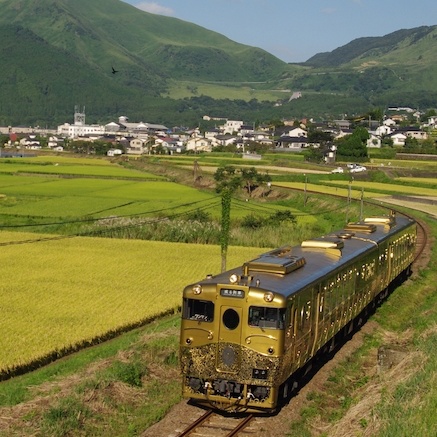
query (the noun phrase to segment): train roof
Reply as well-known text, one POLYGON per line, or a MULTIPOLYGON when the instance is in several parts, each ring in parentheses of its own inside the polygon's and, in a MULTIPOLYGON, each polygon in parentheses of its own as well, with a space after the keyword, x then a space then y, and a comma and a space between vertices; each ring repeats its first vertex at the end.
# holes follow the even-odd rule
POLYGON ((241 278, 251 277, 250 286, 275 292, 284 296, 289 296, 301 289, 321 279, 330 273, 351 263, 358 257, 377 248, 379 244, 395 234, 412 225, 414 221, 404 216, 391 216, 384 217, 371 217, 359 222, 347 224, 344 228, 315 239, 304 241, 298 246, 285 246, 263 254, 239 267, 206 279, 197 283, 206 285, 208 283, 229 284, 231 275, 241 278))

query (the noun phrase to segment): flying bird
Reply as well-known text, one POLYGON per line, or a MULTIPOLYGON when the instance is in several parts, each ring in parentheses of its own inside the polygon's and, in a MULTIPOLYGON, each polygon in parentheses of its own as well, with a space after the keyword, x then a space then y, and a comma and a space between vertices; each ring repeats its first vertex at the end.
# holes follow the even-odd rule
POLYGON ((118 73, 118 70, 115 70, 113 66, 112 69, 112 74, 114 74, 118 73))

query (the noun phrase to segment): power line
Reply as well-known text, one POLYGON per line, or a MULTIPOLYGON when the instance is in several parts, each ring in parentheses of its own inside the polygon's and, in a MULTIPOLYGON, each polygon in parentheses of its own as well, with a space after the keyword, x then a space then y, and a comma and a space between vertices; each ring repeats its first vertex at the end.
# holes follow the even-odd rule
MULTIPOLYGON (((71 238, 98 235, 103 235, 106 233, 113 232, 119 229, 125 229, 143 226, 145 223, 155 223, 173 219, 199 210, 206 210, 218 206, 220 203, 220 198, 214 197, 212 202, 205 205, 176 213, 175 214, 162 217, 158 217, 145 222, 134 223, 129 225, 124 224, 119 226, 114 226, 107 229, 98 229, 85 231, 75 234, 54 236, 50 237, 42 237, 34 239, 19 240, 17 241, 1 242, 0 246, 5 246, 23 244, 27 244, 59 240, 71 238)), ((63 222, 59 222, 59 224, 65 224, 91 222, 95 222, 113 218, 113 219, 117 219, 129 217, 138 217, 138 215, 121 215, 123 216, 111 217, 105 217, 82 220, 63 222)), ((182 204, 172 207, 159 210, 149 211, 141 214, 148 214, 161 212, 175 209, 187 206, 192 206, 206 201, 210 201, 211 199, 210 199, 182 204)), ((33 225, 27 225, 29 226, 43 226, 43 224, 33 225)), ((16 227, 22 227, 26 225, 20 225, 16 227)), ((45 224, 47 225, 51 225, 55 223, 45 224)), ((6 227, 10 228, 13 226, 8 226, 6 227)))
MULTIPOLYGON (((74 220, 54 222, 48 222, 27 224, 5 225, 0 225, 0 229, 10 229, 30 227, 37 227, 59 225, 65 225, 81 223, 93 222, 101 220, 108 217, 95 217, 91 218, 85 218, 74 220)), ((116 216, 121 218, 124 217, 140 216, 150 214, 158 214, 163 212, 203 203, 207 201, 215 200, 214 205, 218 201, 219 197, 217 196, 212 198, 171 206, 171 207, 154 210, 146 211, 133 214, 118 215, 116 216)), ((116 207, 118 208, 125 205, 120 205, 116 207)))

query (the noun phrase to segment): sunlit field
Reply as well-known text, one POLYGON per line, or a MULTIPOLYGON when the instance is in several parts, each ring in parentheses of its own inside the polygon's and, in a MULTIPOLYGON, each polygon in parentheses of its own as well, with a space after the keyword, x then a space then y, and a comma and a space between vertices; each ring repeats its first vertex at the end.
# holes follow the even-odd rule
MULTIPOLYGON (((375 182, 359 181, 355 181, 351 184, 354 189, 359 189, 364 188, 366 192, 367 190, 372 193, 372 189, 375 192, 381 192, 389 194, 400 194, 422 196, 436 196, 437 194, 435 189, 431 188, 412 186, 400 185, 384 183, 375 182)), ((334 185, 341 187, 347 187, 349 183, 346 181, 330 181, 329 184, 334 185)))
MULTIPOLYGON (((305 189, 309 192, 314 192, 331 195, 336 195, 346 197, 349 195, 349 186, 348 182, 336 181, 329 181, 329 184, 338 184, 338 187, 328 185, 297 182, 273 182, 272 185, 280 187, 296 189, 300 191, 305 191, 305 189)), ((351 184, 350 189, 350 196, 354 199, 360 199, 363 194, 363 198, 380 197, 382 193, 376 193, 362 190, 363 186, 362 184, 357 182, 356 184, 351 184)))
MULTIPOLYGON (((124 218, 151 218, 176 219, 167 232, 174 232, 179 224, 178 219, 198 210, 210 214, 217 227, 221 213, 221 197, 213 191, 202 191, 135 170, 121 167, 105 159, 41 157, 18 161, 0 161, 0 260, 3 279, 0 286, 2 345, 0 352, 0 373, 7 374, 17 368, 28 368, 100 340, 147 321, 179 306, 183 287, 210 274, 218 273, 221 265, 220 247, 212 244, 170 243, 145 239, 124 239, 122 233, 111 238, 80 237, 75 235, 94 235, 93 230, 100 230, 102 218, 117 219, 122 227, 124 218), (37 224, 39 233, 22 232, 37 224), (67 227, 72 222, 76 227, 67 227)), ((314 230, 313 226, 322 226, 336 210, 327 196, 313 199, 311 192, 348 196, 349 188, 352 199, 379 197, 399 192, 420 195, 435 195, 435 189, 360 181, 329 180, 324 183, 276 182, 272 185, 308 191, 309 205, 313 201, 327 214, 326 218, 304 210, 303 195, 301 204, 259 202, 250 198, 232 201, 231 215, 233 220, 240 221, 250 215, 270 216, 277 211, 288 211, 296 217, 295 223, 281 225, 279 245, 307 237, 314 230)), ((235 227, 231 234, 233 243, 228 252, 228 269, 269 250, 268 228, 250 229, 235 227), (248 246, 262 246, 266 248, 235 247, 243 242, 248 246)), ((206 228, 214 227, 206 221, 206 228)))
MULTIPOLYGON (((80 178, 76 179, 42 178, 30 178, 23 176, 18 176, 13 178, 16 184, 7 180, 0 188, 0 193, 7 196, 0 204, 0 214, 8 214, 44 217, 64 217, 92 215, 100 216, 127 214, 139 214, 148 212, 168 209, 175 205, 212 200, 217 197, 185 186, 170 182, 136 181, 110 179, 80 178)), ((0 183, 8 177, 0 176, 0 183)))
MULTIPOLYGON (((405 182, 413 184, 413 185, 418 183, 421 184, 426 184, 433 185, 437 187, 437 178, 433 178, 413 177, 400 177, 395 179, 398 181, 405 182)), ((437 163, 436 166, 437 168, 437 163)))
POLYGON ((90 164, 84 165, 67 162, 39 163, 35 162, 10 160, 0 162, 0 173, 8 174, 45 174, 66 176, 70 175, 75 176, 89 176, 102 177, 158 180, 162 177, 142 172, 138 172, 115 165, 108 165, 90 164))
MULTIPOLYGON (((221 263, 219 246, 94 238, 66 238, 37 234, 0 232, 2 277, 0 295, 2 346, 0 350, 0 374, 17 366, 26 366, 51 354, 59 355, 105 337, 108 333, 116 333, 127 327, 146 321, 180 305, 182 288, 187 284, 219 272, 221 263)), ((262 251, 258 248, 229 247, 228 266, 233 267, 257 255, 262 251)))

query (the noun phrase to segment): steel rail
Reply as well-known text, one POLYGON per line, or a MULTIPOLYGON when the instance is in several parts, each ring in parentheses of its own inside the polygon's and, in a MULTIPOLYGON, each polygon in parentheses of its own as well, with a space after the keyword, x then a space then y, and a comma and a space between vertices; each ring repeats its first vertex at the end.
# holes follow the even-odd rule
MULTIPOLYGON (((177 437, 182 437, 187 436, 199 428, 204 424, 214 415, 220 416, 212 410, 207 410, 203 415, 187 426, 187 428, 180 433, 179 433, 177 437)), ((232 437, 238 435, 243 429, 247 427, 254 418, 254 414, 250 414, 245 417, 230 431, 223 426, 222 428, 224 433, 226 432, 226 434, 222 434, 226 437, 232 437)), ((226 417, 222 416, 223 421, 226 421, 226 417)), ((218 431, 218 429, 215 430, 218 431)))

